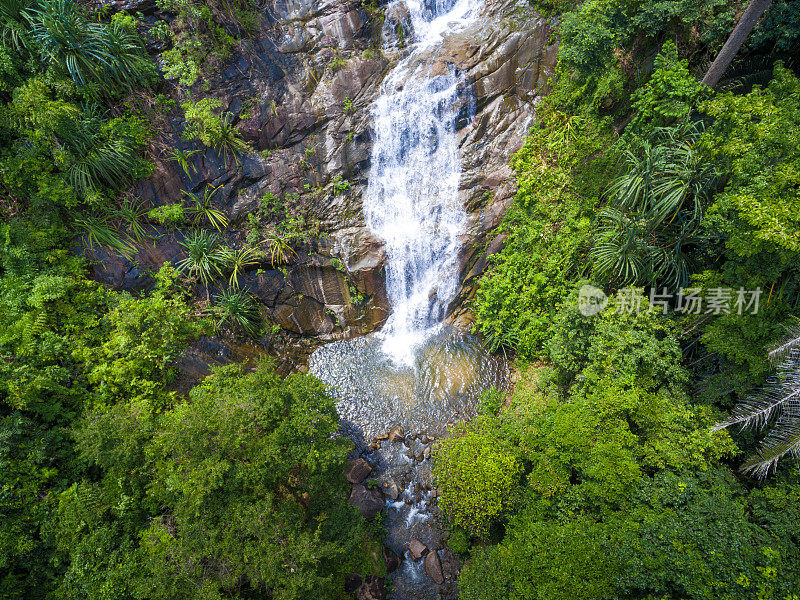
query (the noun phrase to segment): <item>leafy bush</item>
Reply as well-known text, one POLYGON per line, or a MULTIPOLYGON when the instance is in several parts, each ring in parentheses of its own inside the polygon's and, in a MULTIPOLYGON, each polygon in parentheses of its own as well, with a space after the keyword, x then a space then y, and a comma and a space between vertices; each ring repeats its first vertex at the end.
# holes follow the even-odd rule
POLYGON ((227 160, 231 158, 235 159, 238 154, 252 151, 250 145, 242 139, 240 131, 232 124, 233 116, 226 112, 215 114, 222 106, 222 102, 216 99, 205 98, 195 103, 191 102, 183 103, 187 123, 187 127, 184 133, 185 139, 199 139, 205 146, 211 147, 220 152, 227 160))
POLYGON ((95 85, 106 92, 115 93, 148 83, 154 71, 138 35, 117 18, 107 25, 89 22, 79 6, 70 0, 45 0, 28 13, 32 28, 32 36, 40 49, 43 61, 61 74, 68 76, 80 87, 95 85))
POLYGON ((156 221, 162 225, 176 226, 183 223, 185 218, 184 208, 182 204, 178 203, 174 203, 152 208, 147 214, 148 218, 156 221))
POLYGON ((468 426, 463 426, 451 436, 440 441, 435 454, 435 471, 441 492, 440 504, 452 525, 476 535, 485 535, 491 522, 499 517, 517 482, 519 467, 515 456, 495 434, 479 419, 468 426))

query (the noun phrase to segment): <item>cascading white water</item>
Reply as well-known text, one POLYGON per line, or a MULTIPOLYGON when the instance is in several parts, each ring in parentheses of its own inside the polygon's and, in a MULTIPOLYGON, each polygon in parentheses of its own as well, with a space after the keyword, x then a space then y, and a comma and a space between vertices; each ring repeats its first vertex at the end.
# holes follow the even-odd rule
MULTIPOLYGON (((336 397, 343 432, 355 441, 358 453, 373 465, 372 477, 394 493, 386 496, 385 544, 403 558, 403 565, 392 574, 393 600, 436 600, 442 590, 426 572, 422 559, 414 560, 407 549, 411 539, 417 539, 433 551, 444 548, 438 529, 438 511, 430 456, 434 440, 446 434, 449 426, 475 414, 481 392, 490 388, 504 389, 509 381, 506 363, 486 353, 474 337, 441 324, 458 285, 457 260, 467 215, 457 195, 461 170, 456 127, 471 109, 465 78, 436 59, 436 54, 443 35, 466 26, 478 17, 478 0, 408 0, 412 36, 412 44, 382 85, 381 94, 372 106, 374 133, 370 174, 363 204, 368 228, 384 241, 387 254, 387 290, 394 309, 381 332, 321 346, 309 358, 309 371, 323 380, 336 397), (401 426, 405 433, 403 441, 380 441, 393 426, 401 426)), ((393 23, 387 18, 388 51, 397 40, 393 23)), ((401 14, 398 0, 386 9, 401 14)))
POLYGON ((380 95, 372 107, 375 136, 372 150, 371 167, 364 203, 367 226, 384 241, 387 254, 386 284, 393 311, 381 333, 384 351, 398 362, 411 366, 415 351, 423 341, 435 333, 456 290, 459 237, 464 231, 467 215, 458 198, 458 187, 461 170, 456 133, 456 122, 464 102, 460 97, 463 86, 462 78, 453 72, 431 76, 429 62, 418 58, 441 42, 442 35, 466 26, 476 18, 477 0, 408 2, 413 38, 411 50, 384 81, 380 95))

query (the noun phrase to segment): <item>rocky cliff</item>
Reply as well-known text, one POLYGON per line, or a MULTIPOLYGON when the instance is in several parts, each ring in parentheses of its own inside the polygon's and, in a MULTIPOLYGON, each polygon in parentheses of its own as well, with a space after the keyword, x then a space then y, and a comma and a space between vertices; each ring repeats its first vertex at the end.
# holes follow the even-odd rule
MULTIPOLYGON (((390 311, 383 283, 383 245, 365 226, 361 202, 370 168, 371 133, 370 107, 386 74, 403 54, 403 39, 412 32, 402 3, 378 8, 344 0, 274 0, 262 11, 258 34, 238 44, 236 52, 213 76, 190 89, 192 100, 210 96, 220 100, 255 151, 229 161, 208 148, 193 155, 188 169, 181 169, 176 163, 158 159, 154 176, 138 183, 135 193, 156 207, 181 200, 183 190, 199 193, 208 186, 220 187, 212 198, 232 223, 225 233, 229 245, 242 247, 258 216, 270 220, 262 207, 275 202, 295 218, 306 235, 297 237, 289 263, 275 267, 268 261, 249 269, 241 284, 262 302, 268 317, 290 337, 329 341, 366 333, 381 325, 390 311), (387 36, 394 36, 393 50, 381 49, 387 36)), ((519 148, 554 67, 556 51, 549 25, 522 0, 487 0, 475 26, 448 37, 435 57, 418 57, 432 62, 432 70, 456 69, 465 75, 458 128, 463 171, 459 188, 470 216, 460 259, 462 287, 450 310, 456 315, 497 243, 486 245, 487 236, 500 222, 515 190, 507 160, 519 148)), ((183 250, 179 244, 186 230, 153 226, 158 235, 154 244, 142 247, 136 263, 96 251, 94 277, 117 287, 140 290, 152 284, 149 273, 166 260, 179 261, 183 250)), ((180 138, 185 125, 177 102, 159 125, 158 148, 201 149, 180 138)), ((142 12, 147 22, 166 17, 150 0, 133 0, 117 5, 142 12)), ((188 91, 167 85, 164 94, 185 102, 188 91)))

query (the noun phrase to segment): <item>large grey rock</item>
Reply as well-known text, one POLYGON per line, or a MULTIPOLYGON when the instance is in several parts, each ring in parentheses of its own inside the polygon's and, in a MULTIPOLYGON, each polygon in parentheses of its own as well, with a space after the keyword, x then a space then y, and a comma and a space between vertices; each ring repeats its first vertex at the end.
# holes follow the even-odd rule
POLYGON ((383 556, 386 568, 386 573, 391 573, 398 569, 402 563, 402 559, 393 551, 387 547, 383 545, 383 556))
POLYGON ((361 484, 372 471, 372 467, 364 458, 359 458, 349 462, 345 471, 345 476, 350 483, 357 484, 361 484))
POLYGON ((356 600, 386 600, 387 596, 387 591, 384 585, 383 578, 380 578, 374 575, 371 575, 366 577, 363 583, 356 591, 355 596, 356 600))
POLYGON ((428 575, 432 579, 438 584, 444 583, 444 575, 440 558, 437 550, 431 550, 425 557, 424 564, 425 570, 428 575))
POLYGON ((428 550, 426 545, 417 539, 415 538, 409 542, 408 548, 410 557, 415 561, 420 559, 425 553, 428 550))
POLYGON ((352 487, 349 502, 357 507, 365 519, 369 520, 373 520, 384 507, 385 502, 382 493, 378 490, 368 488, 361 484, 357 484, 352 487))
POLYGON ((399 442, 404 440, 404 429, 398 425, 391 428, 388 434, 387 442, 392 443, 399 442))
POLYGON ((397 484, 393 478, 389 478, 382 483, 382 489, 386 497, 392 500, 396 500, 399 495, 399 489, 397 484))

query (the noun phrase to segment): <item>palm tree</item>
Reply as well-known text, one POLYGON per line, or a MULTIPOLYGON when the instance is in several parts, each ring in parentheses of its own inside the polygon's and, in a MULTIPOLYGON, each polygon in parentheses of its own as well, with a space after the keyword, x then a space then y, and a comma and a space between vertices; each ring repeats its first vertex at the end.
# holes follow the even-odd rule
POLYGON ((206 300, 210 302, 210 284, 216 276, 222 273, 222 266, 225 262, 226 258, 224 251, 219 248, 220 237, 215 233, 203 230, 199 230, 189 234, 184 241, 180 243, 188 252, 188 256, 177 263, 178 270, 191 276, 197 276, 206 288, 206 300))
POLYGON ((184 189, 183 195, 191 200, 191 204, 187 211, 192 217, 192 222, 195 226, 199 225, 203 218, 207 219, 209 223, 221 232, 223 227, 227 227, 228 221, 223 212, 213 207, 211 199, 221 186, 216 187, 206 186, 201 197, 184 189))
POLYGON ((40 48, 42 60, 60 71, 73 80, 77 86, 84 87, 90 84, 96 84, 107 91, 116 92, 129 89, 138 84, 146 84, 149 67, 149 60, 141 40, 134 32, 129 31, 119 22, 107 25, 89 22, 79 6, 71 0, 44 0, 39 6, 24 13, 31 26, 33 37, 40 48))
POLYGON ((702 133, 697 125, 680 124, 674 127, 655 129, 652 140, 646 140, 624 152, 622 158, 627 169, 610 186, 608 207, 600 214, 599 238, 591 252, 597 274, 620 285, 651 284, 658 282, 676 287, 683 285, 688 279, 689 269, 686 249, 703 241, 699 229, 704 199, 716 176, 715 170, 701 159, 693 144, 702 133))
POLYGON ((776 366, 776 372, 761 389, 738 404, 728 420, 715 426, 715 430, 735 425, 760 431, 768 429, 757 454, 747 459, 740 469, 744 472, 750 473, 762 479, 777 468, 778 461, 787 455, 796 457, 800 456, 800 326, 795 326, 788 336, 769 351, 768 356, 776 366))
POLYGON ((229 285, 235 288, 239 288, 239 278, 246 268, 257 264, 262 260, 263 254, 257 246, 253 247, 248 246, 239 250, 235 250, 231 248, 224 248, 223 252, 226 258, 226 268, 231 272, 229 278, 229 285))
POLYGON ((230 288, 219 293, 214 311, 219 317, 217 327, 226 322, 229 322, 236 326, 240 327, 249 335, 253 336, 257 332, 260 319, 260 314, 257 307, 250 296, 242 291, 230 288))

